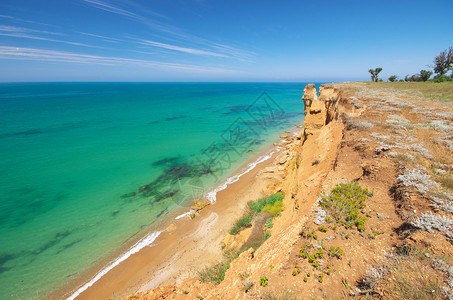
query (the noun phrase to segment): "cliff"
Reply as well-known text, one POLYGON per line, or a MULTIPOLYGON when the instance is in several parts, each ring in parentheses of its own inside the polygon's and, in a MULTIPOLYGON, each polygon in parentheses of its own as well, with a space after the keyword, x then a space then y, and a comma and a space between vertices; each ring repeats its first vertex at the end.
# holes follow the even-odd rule
MULTIPOLYGON (((417 140, 429 142, 424 132, 409 129, 410 120, 417 122, 424 116, 420 112, 426 103, 409 99, 363 93, 363 87, 344 85, 322 85, 317 96, 315 85, 309 84, 304 89, 305 118, 303 128, 296 136, 287 138, 274 162, 283 175, 269 186, 269 193, 282 192, 285 196, 283 201, 285 209, 274 221, 270 237, 255 252, 251 247, 232 262, 220 285, 206 284, 194 279, 188 279, 180 287, 165 286, 134 295, 141 299, 237 299, 260 298, 338 298, 353 296, 389 298, 413 297, 403 288, 409 286, 411 291, 434 298, 450 297, 453 274, 447 260, 440 257, 450 257, 453 253, 451 245, 451 218, 446 207, 451 195, 447 187, 443 200, 438 200, 445 206, 432 212, 434 197, 439 198, 439 186, 434 183, 436 175, 424 167, 415 172, 424 176, 419 185, 430 180, 433 184, 422 190, 408 178, 415 166, 421 162, 436 169, 442 163, 444 172, 451 172, 453 166, 450 155, 445 155, 440 148, 425 156, 423 146, 416 147, 417 140), (348 191, 350 199, 332 204, 334 197, 325 197, 340 183, 345 183, 342 192, 348 191), (351 209, 344 220, 331 211, 342 202, 342 209, 351 209), (423 256, 417 256, 413 249, 422 249, 423 256), (398 278, 407 281, 398 287, 398 278), (427 295, 426 287, 435 285, 427 295), (429 281, 434 275, 438 283, 429 281), (415 154, 423 156, 416 162, 415 154)), ((436 109, 441 109, 445 120, 452 119, 453 111, 429 103, 433 116, 436 109)))

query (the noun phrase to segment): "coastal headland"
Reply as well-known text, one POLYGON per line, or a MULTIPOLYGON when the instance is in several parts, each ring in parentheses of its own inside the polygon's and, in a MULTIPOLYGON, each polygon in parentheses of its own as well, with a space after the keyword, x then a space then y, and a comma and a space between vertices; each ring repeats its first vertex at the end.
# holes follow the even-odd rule
POLYGON ((313 84, 304 88, 305 117, 303 127, 292 133, 286 133, 271 156, 226 189, 218 192, 216 205, 206 205, 203 200, 192 207, 196 212, 193 219, 186 217, 169 222, 153 244, 132 255, 79 295, 78 299, 99 299, 112 297, 124 299, 248 299, 377 297, 388 299, 426 295, 435 300, 452 297, 452 213, 453 127, 452 100, 427 99, 390 85, 373 85, 362 83, 342 83, 321 86, 318 94, 313 84), (264 224, 255 217, 250 227, 233 234, 230 230, 249 208, 247 203, 277 193, 283 193, 283 210, 272 218, 272 226, 267 226, 267 239, 258 247, 244 248, 253 236, 254 229, 264 224), (238 257, 231 261, 220 282, 209 282, 198 273, 225 261, 225 252, 238 252, 238 257))

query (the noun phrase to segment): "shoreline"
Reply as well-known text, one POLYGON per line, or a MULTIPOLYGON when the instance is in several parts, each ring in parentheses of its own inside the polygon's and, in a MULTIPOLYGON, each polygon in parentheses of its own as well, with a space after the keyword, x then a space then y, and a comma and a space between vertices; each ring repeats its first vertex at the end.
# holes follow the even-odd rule
MULTIPOLYGON (((197 248, 197 242, 192 239, 193 234, 202 236, 209 235, 208 229, 213 227, 217 229, 215 234, 209 234, 217 241, 209 246, 211 253, 210 260, 204 259, 206 266, 222 256, 220 244, 232 225, 242 214, 247 202, 265 196, 259 193, 252 198, 242 197, 243 201, 238 201, 239 195, 253 183, 260 185, 261 192, 266 188, 262 181, 268 181, 262 178, 259 184, 257 176, 264 168, 274 163, 275 157, 283 150, 279 145, 268 145, 248 159, 235 170, 222 182, 207 192, 201 200, 209 200, 212 204, 202 210, 194 220, 190 219, 191 211, 187 211, 187 207, 175 210, 157 224, 152 225, 145 235, 136 238, 120 249, 82 274, 75 280, 50 294, 50 298, 82 299, 103 298, 109 297, 113 294, 117 297, 124 297, 133 293, 155 287, 161 284, 180 284, 183 280, 196 275, 202 269, 197 267, 197 272, 190 272, 181 268, 177 268, 178 260, 183 260, 179 252, 175 253, 171 252, 172 245, 186 242, 184 253, 197 248), (234 206, 234 210, 226 213, 227 217, 221 216, 225 225, 219 226, 219 215, 232 206, 234 206), (175 277, 174 273, 185 273, 186 275, 181 274, 175 277), (155 278, 157 273, 159 278, 155 278)), ((301 129, 301 125, 294 125, 288 134, 288 139, 294 138, 301 129)), ((279 138, 280 143, 286 139, 279 138)))

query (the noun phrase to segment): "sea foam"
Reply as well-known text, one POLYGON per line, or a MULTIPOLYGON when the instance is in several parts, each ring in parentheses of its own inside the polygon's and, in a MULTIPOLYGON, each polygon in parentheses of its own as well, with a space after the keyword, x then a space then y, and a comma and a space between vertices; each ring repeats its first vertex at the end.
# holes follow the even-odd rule
POLYGON ((212 190, 207 193, 206 197, 211 203, 212 204, 216 202, 216 196, 217 192, 224 190, 231 184, 237 182, 240 178, 241 177, 249 172, 255 168, 258 164, 267 160, 271 158, 273 154, 280 150, 282 148, 278 147, 276 149, 266 154, 259 157, 253 162, 249 163, 246 169, 241 173, 230 177, 222 184, 218 187, 212 190))
POLYGON ((132 246, 128 251, 124 253, 111 263, 104 268, 98 273, 89 281, 75 291, 71 296, 66 299, 72 300, 79 296, 81 293, 90 287, 102 277, 115 267, 128 258, 133 254, 136 253, 145 247, 151 245, 155 240, 161 233, 163 231, 157 231, 149 234, 132 246))

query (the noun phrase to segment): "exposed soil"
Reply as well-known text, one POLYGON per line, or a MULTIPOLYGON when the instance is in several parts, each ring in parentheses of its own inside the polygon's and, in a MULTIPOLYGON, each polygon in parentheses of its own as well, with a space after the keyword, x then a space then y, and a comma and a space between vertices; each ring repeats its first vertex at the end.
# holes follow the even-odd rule
POLYGON ((286 159, 282 165, 276 159, 275 166, 283 166, 284 177, 268 186, 270 192, 283 191, 285 208, 280 217, 275 217, 271 237, 257 250, 249 249, 233 261, 222 282, 216 286, 189 279, 179 287, 167 286, 137 294, 130 298, 149 299, 325 299, 361 298, 406 299, 444 299, 453 297, 453 249, 452 245, 453 205, 453 112, 445 102, 439 103, 432 99, 428 103, 414 98, 405 90, 386 89, 381 84, 375 88, 360 82, 325 86, 318 99, 310 90, 305 92, 306 109, 305 128, 287 149, 286 159), (334 221, 322 223, 318 198, 328 194, 340 182, 347 183, 355 182, 374 193, 368 197, 361 212, 367 219, 363 231, 354 226, 348 228, 334 221), (316 259, 317 265, 302 256, 300 251, 308 245, 310 255, 319 250, 323 253, 316 259), (341 250, 344 254, 328 255, 331 248, 341 250))

